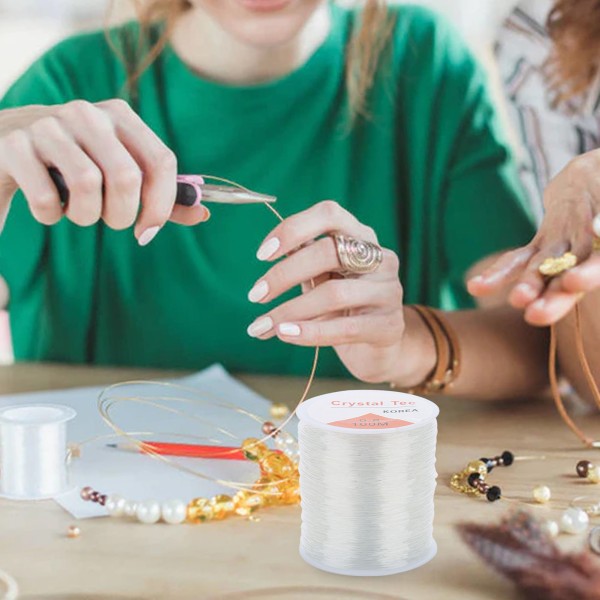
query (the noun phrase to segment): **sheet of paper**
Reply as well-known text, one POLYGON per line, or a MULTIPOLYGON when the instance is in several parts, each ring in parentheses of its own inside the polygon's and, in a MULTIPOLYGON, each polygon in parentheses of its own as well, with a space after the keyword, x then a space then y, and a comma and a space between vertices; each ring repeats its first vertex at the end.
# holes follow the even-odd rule
MULTIPOLYGON (((177 388, 159 387, 142 383, 115 390, 114 397, 145 397, 149 402, 113 402, 110 417, 126 432, 140 432, 137 438, 173 442, 215 444, 238 446, 245 437, 261 437, 261 423, 227 406, 228 402, 263 419, 269 420, 269 402, 233 378, 218 364, 202 372, 174 382, 199 391, 191 394, 177 388), (157 408, 155 404, 184 411, 187 417, 157 408), (177 437, 172 434, 189 435, 196 437, 177 437), (167 399, 177 395, 179 400, 167 399)), ((133 500, 159 500, 180 499, 187 502, 195 497, 234 492, 230 488, 190 474, 146 455, 106 447, 107 443, 121 443, 127 440, 112 437, 83 444, 81 457, 72 461, 70 468, 70 481, 74 489, 56 498, 57 502, 76 518, 105 516, 105 509, 98 504, 82 501, 79 496, 80 487, 89 486, 107 494, 117 493, 133 500)), ((69 442, 79 442, 114 433, 99 415, 97 399, 102 388, 80 388, 75 389, 0 396, 0 406, 27 403, 50 403, 68 405, 77 411, 77 417, 67 425, 69 442)), ((244 461, 170 458, 179 466, 192 469, 212 478, 229 481, 253 482, 257 476, 257 465, 244 461)))

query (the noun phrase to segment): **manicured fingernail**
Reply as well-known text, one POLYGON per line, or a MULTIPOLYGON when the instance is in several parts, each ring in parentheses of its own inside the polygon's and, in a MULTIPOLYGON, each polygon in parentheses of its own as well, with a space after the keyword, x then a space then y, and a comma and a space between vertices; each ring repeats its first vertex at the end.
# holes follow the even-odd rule
POLYGON ((269 287, 267 282, 263 280, 257 283, 250 291, 248 295, 249 300, 254 303, 259 302, 266 297, 269 291, 269 287))
POLYGON ((257 258, 263 261, 267 260, 273 256, 280 246, 280 240, 275 237, 266 241, 259 249, 257 253, 257 258))
POLYGON ((258 319, 248 327, 247 332, 249 336, 255 338, 265 334, 270 331, 273 327, 273 322, 271 318, 267 317, 262 317, 258 319))
POLYGON ((278 326, 278 330, 281 335, 293 337, 297 337, 301 334, 301 330, 299 326, 295 324, 291 323, 283 323, 278 326))
POLYGON ((540 299, 531 305, 532 309, 541 311, 545 309, 548 302, 544 299, 540 299))
POLYGON ((140 246, 147 246, 156 236, 160 230, 160 227, 157 226, 146 229, 140 236, 138 242, 140 246))
POLYGON ((593 221, 593 228, 594 234, 598 237, 600 237, 600 214, 597 214, 593 221))
POLYGON ((480 275, 474 277, 469 280, 469 283, 476 284, 483 283, 484 281, 484 277, 480 275))
POLYGON ((211 215, 210 210, 207 208, 203 206, 205 212, 204 213, 202 222, 208 221, 210 219, 211 215))
POLYGON ((527 297, 532 299, 536 297, 537 293, 531 285, 525 283, 521 283, 515 287, 515 291, 527 297))

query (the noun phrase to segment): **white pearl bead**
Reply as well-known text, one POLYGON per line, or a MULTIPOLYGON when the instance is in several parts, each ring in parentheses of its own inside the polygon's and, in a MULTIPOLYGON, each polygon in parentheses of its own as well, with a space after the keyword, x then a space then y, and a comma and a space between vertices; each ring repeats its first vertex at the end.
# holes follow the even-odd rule
POLYGON ((124 515, 125 511, 126 499, 119 495, 112 495, 107 498, 105 507, 109 515, 115 517, 120 517, 124 515))
POLYGON ((187 504, 180 500, 172 500, 162 504, 161 511, 163 520, 169 524, 179 524, 185 522, 187 515, 187 504))
POLYGON ((588 472, 587 479, 592 483, 600 483, 600 466, 594 466, 588 470, 588 472))
POLYGON ((537 486, 533 491, 533 497, 535 501, 541 504, 544 504, 550 501, 551 497, 551 491, 549 487, 545 486, 537 486))
POLYGON ((554 538, 558 536, 560 532, 559 524, 556 521, 550 520, 542 522, 541 529, 551 537, 554 538))
POLYGON ((571 534, 579 534, 585 532, 589 524, 589 517, 586 512, 579 508, 571 507, 565 511, 561 517, 561 529, 565 532, 571 534))
POLYGON ((133 517, 136 516, 137 508, 138 504, 136 501, 126 500, 124 507, 124 514, 129 517, 133 517))
POLYGON ((161 507, 159 502, 152 500, 141 502, 137 505, 136 516, 139 521, 146 524, 153 524, 159 521, 161 516, 161 507))

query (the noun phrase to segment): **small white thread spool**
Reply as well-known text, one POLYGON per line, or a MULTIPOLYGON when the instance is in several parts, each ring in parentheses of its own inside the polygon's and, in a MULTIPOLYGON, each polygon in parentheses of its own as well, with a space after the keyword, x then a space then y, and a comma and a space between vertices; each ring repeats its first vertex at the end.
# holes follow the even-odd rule
POLYGON ((303 403, 299 409, 300 477, 302 516, 300 553, 306 562, 322 570, 344 575, 369 576, 389 575, 414 569, 428 562, 435 556, 437 549, 433 534, 434 496, 436 481, 435 460, 438 407, 428 400, 412 395, 389 391, 344 391, 316 397, 303 403))
POLYGON ((7 498, 22 500, 35 500, 51 498, 68 491, 66 423, 77 415, 72 408, 60 405, 36 404, 34 405, 14 405, 0 409, 0 494, 7 498))

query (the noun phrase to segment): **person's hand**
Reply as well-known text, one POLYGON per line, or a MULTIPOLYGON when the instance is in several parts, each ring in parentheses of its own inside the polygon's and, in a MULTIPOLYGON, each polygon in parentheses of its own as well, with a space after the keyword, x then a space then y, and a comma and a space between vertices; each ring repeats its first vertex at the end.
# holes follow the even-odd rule
POLYGON ((79 101, 53 106, 34 106, 0 111, 0 229, 8 213, 11 199, 18 188, 22 189, 35 219, 46 225, 52 225, 64 217, 81 226, 88 226, 102 220, 112 229, 125 229, 135 224, 134 234, 141 245, 148 244, 168 220, 192 226, 209 218, 209 211, 202 206, 192 208, 175 206, 177 167, 176 156, 135 113, 127 103, 121 100, 110 100, 95 104, 79 101), (61 172, 70 191, 68 207, 62 208, 57 190, 48 173, 48 167, 55 167, 61 172))
POLYGON ((333 346, 346 366, 357 378, 370 382, 396 381, 402 364, 401 349, 404 340, 405 322, 402 303, 403 291, 398 275, 399 259, 391 250, 383 250, 383 261, 377 270, 370 274, 345 279, 336 274, 341 268, 334 239, 328 234, 336 232, 360 240, 378 244, 377 236, 372 229, 358 222, 356 218, 335 202, 325 201, 287 219, 278 226, 266 237, 257 254, 259 259, 271 262, 278 260, 254 286, 249 294, 250 301, 263 304, 271 302, 293 287, 302 285, 305 293, 274 308, 257 319, 248 329, 249 335, 265 340, 275 336, 287 343, 303 346, 333 346))
POLYGON ((600 235, 600 151, 594 151, 574 159, 549 185, 544 194, 545 217, 537 234, 527 246, 505 253, 489 268, 468 282, 469 291, 475 296, 482 297, 497 293, 510 284, 509 301, 514 307, 525 311, 525 318, 531 325, 546 326, 561 320, 586 293, 600 287, 600 253, 594 251, 594 239, 600 235), (547 280, 539 272, 540 265, 548 258, 561 256, 567 251, 572 252, 578 258, 578 265, 555 278, 547 280))

